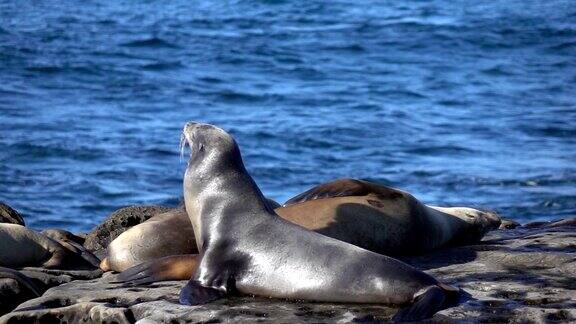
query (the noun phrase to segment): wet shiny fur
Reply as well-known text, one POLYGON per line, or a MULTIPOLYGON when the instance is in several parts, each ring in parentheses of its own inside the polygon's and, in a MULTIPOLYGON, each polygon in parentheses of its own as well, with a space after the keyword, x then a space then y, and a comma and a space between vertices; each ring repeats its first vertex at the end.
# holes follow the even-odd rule
POLYGON ((414 304, 398 314, 398 320, 413 320, 427 318, 440 309, 457 293, 457 289, 440 283, 432 277, 402 262, 305 229, 281 218, 266 204, 264 197, 244 167, 238 146, 232 137, 224 131, 212 125, 189 123, 184 128, 185 139, 192 151, 184 179, 184 196, 187 211, 194 229, 195 236, 200 252, 200 264, 187 286, 181 291, 180 302, 191 305, 202 304, 235 292, 271 297, 331 302, 385 303, 399 305, 414 304))

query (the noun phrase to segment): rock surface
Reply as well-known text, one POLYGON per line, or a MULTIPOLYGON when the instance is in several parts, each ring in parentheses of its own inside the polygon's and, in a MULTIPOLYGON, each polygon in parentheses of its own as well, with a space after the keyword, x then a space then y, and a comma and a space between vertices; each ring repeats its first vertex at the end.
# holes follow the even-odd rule
MULTIPOLYGON (((99 278, 102 274, 102 270, 52 270, 41 268, 31 267, 27 267, 19 270, 20 273, 30 279, 35 288, 41 293, 51 288, 76 280, 85 280, 99 278)), ((16 280, 8 277, 4 278, 2 272, 0 272, 0 315, 6 314, 20 304, 32 298, 36 297, 31 290, 16 280)))
POLYGON ((17 280, 10 278, 2 278, 0 274, 0 314, 5 314, 9 312, 15 308, 15 307, 24 302, 37 296, 29 289, 20 284, 17 280))
POLYGON ((157 214, 172 210, 173 208, 162 206, 131 206, 122 208, 109 215, 104 222, 99 225, 91 232, 85 238, 84 246, 91 251, 95 253, 98 257, 102 257, 109 243, 125 231, 131 227, 139 224, 157 214))
MULTIPOLYGON (((424 256, 407 258, 405 261, 435 276, 442 281, 459 286, 469 294, 458 306, 443 310, 435 315, 429 322, 477 321, 482 322, 565 322, 576 321, 576 228, 574 219, 560 223, 545 223, 492 232, 478 245, 447 249, 424 256)), ((111 283, 116 276, 107 272, 102 278, 70 282, 48 290, 42 297, 30 300, 20 305, 15 311, 0 318, 0 322, 37 321, 49 320, 74 322, 115 321, 121 323, 132 323, 139 320, 152 320, 164 322, 177 321, 205 322, 232 321, 301 322, 315 322, 388 321, 397 310, 380 305, 310 303, 246 297, 237 297, 220 300, 206 305, 190 307, 178 305, 178 293, 185 282, 161 282, 146 286, 125 286, 111 283)))
POLYGON ((15 210, 8 205, 2 202, 0 202, 0 223, 10 223, 25 226, 25 224, 24 220, 20 214, 15 210))

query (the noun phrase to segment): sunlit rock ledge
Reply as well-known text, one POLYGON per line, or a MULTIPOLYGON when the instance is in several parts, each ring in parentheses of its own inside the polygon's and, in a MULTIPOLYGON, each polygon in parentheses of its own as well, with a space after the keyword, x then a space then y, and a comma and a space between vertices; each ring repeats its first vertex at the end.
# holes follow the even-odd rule
MULTIPOLYGON (((576 220, 572 219, 554 223, 532 224, 514 229, 493 231, 478 245, 442 250, 425 256, 409 258, 404 260, 446 282, 463 288, 469 295, 458 306, 443 310, 435 315, 429 322, 473 321, 482 322, 563 322, 576 320, 576 220)), ((112 284, 115 274, 107 273, 100 278, 85 274, 72 281, 48 289, 41 297, 24 302, 13 311, 0 318, 0 323, 14 323, 22 321, 103 322, 133 323, 172 322, 209 322, 248 321, 281 322, 371 322, 388 321, 397 310, 385 306, 377 305, 312 303, 245 297, 236 297, 222 300, 205 305, 192 307, 177 304, 178 294, 185 281, 161 282, 146 286, 125 287, 119 284, 112 284)))

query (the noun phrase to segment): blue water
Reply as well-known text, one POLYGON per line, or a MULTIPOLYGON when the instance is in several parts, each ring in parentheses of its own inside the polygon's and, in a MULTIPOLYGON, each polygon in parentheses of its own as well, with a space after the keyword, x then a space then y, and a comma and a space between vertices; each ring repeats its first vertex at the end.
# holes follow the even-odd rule
POLYGON ((212 122, 230 131, 238 139, 247 168, 265 194, 281 202, 317 183, 341 177, 365 178, 405 189, 429 204, 473 206, 493 210, 520 221, 576 216, 576 7, 572 0, 414 1, 184 1, 58 1, 0 0, 0 199, 22 212, 33 228, 59 227, 77 231, 87 231, 118 207, 133 204, 179 204, 184 163, 179 154, 180 131, 186 120, 212 122))

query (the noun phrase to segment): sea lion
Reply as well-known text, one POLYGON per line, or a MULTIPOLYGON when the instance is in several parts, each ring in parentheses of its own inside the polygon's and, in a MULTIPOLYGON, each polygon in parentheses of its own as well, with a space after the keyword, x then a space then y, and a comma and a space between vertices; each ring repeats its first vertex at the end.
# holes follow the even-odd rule
POLYGON ((194 239, 191 234, 193 230, 185 210, 180 208, 154 216, 142 223, 132 227, 121 234, 108 245, 106 257, 101 263, 100 268, 105 271, 111 270, 118 271, 123 271, 140 263, 170 255, 188 254, 198 250, 194 239))
POLYGON ((399 189, 355 179, 340 179, 317 186, 287 201, 282 208, 275 210, 281 217, 322 234, 353 244, 371 251, 392 256, 417 255, 441 247, 474 243, 478 241, 490 230, 497 229, 500 224, 500 218, 497 214, 464 207, 441 207, 425 205, 412 195, 399 189))
POLYGON ((395 315, 395 320, 418 320, 428 318, 459 296, 459 290, 436 280, 432 277, 398 260, 366 250, 348 243, 313 232, 279 217, 268 205, 259 189, 244 167, 239 149, 234 139, 222 129, 207 124, 187 123, 183 132, 185 143, 191 147, 191 153, 183 181, 185 205, 193 227, 197 245, 201 251, 198 268, 180 294, 180 303, 190 305, 202 304, 224 297, 233 292, 277 298, 330 302, 380 303, 398 305, 412 304, 395 315))
POLYGON ((20 225, 12 224, 0 224, 0 258, 0 266, 12 268, 31 266, 41 266, 46 268, 69 269, 92 269, 94 264, 83 258, 81 254, 75 252, 70 250, 51 238, 20 225))
MULTIPOLYGON (((439 207, 425 205, 410 194, 401 190, 356 179, 340 179, 317 186, 287 201, 284 206, 273 209, 280 217, 321 234, 353 244, 371 251, 391 256, 417 255, 442 247, 469 244, 477 242, 490 230, 496 229, 500 223, 500 218, 497 214, 464 207, 439 207)), ((137 246, 139 258, 134 258, 121 270, 113 267, 109 269, 119 271, 153 259, 147 256, 165 257, 169 254, 141 251, 145 248, 160 250, 151 244, 140 242, 147 239, 148 235, 131 235, 131 240, 125 240, 116 248, 127 250, 137 246)), ((179 271, 164 271, 157 273, 140 265, 137 279, 142 281, 146 275, 157 280, 176 280, 185 278, 164 277, 164 275, 183 273, 179 271)), ((169 228, 166 233, 178 232, 182 233, 193 231, 190 222, 178 222, 178 228, 169 228)), ((193 255, 188 258, 182 257, 173 259, 174 267, 180 268, 187 264, 195 264, 193 255)), ((181 249, 181 254, 198 253, 195 246, 190 245, 181 249)), ((131 281, 130 274, 137 275, 134 270, 121 276, 122 280, 131 281)), ((172 235, 162 235, 155 240, 160 246, 160 239, 171 240, 172 235)), ((138 225, 130 229, 141 234, 145 232, 138 225)), ((170 263, 170 257, 162 260, 164 266, 170 263)), ((170 217, 188 217, 184 214, 175 214, 170 217)), ((165 223, 174 222, 166 217, 165 223)))
POLYGON ((99 267, 100 261, 93 253, 83 246, 85 239, 68 231, 60 229, 46 229, 40 233, 55 241, 73 253, 81 256, 84 260, 88 261, 91 265, 95 267, 99 267))

